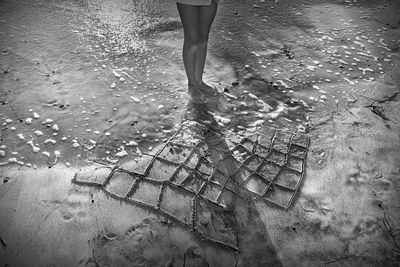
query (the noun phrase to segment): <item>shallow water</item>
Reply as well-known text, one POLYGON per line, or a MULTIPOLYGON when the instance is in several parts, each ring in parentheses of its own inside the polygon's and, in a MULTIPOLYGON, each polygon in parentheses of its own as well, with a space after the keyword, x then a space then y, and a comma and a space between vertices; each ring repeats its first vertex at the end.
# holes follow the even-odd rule
MULTIPOLYGON (((184 120, 191 120, 235 131, 258 130, 262 127, 275 127, 297 131, 307 131, 308 115, 314 108, 314 104, 322 102, 333 107, 335 98, 344 97, 352 100, 352 91, 331 90, 329 100, 324 89, 347 75, 349 82, 355 78, 377 77, 377 73, 369 73, 370 62, 359 62, 361 76, 345 72, 335 75, 334 57, 327 61, 324 57, 347 52, 323 34, 334 26, 325 25, 315 28, 317 14, 313 18, 304 16, 305 11, 312 14, 312 1, 293 2, 289 1, 269 2, 253 6, 244 2, 224 1, 220 6, 210 36, 209 51, 204 80, 219 90, 222 94, 205 105, 192 105, 186 89, 186 77, 181 59, 181 52, 183 32, 174 1, 103 1, 97 0, 75 1, 3 1, 1 16, 4 27, 1 32, 1 64, 3 71, 1 78, 2 96, 1 114, 3 121, 2 141, 5 163, 11 158, 21 164, 53 166, 56 159, 55 151, 59 151, 57 162, 69 163, 91 161, 114 163, 126 153, 139 156, 142 151, 148 152, 171 136, 176 126, 184 120), (331 74, 318 69, 318 64, 334 67, 331 74), (35 129, 44 132, 41 136, 34 134, 35 129), (35 120, 34 111, 41 116, 35 120), (311 67, 317 71, 305 70, 311 67)), ((349 38, 358 30, 355 25, 342 33, 329 32, 336 38, 349 38)), ((364 34, 379 41, 369 28, 364 34)), ((327 3, 327 8, 339 8, 327 3)))

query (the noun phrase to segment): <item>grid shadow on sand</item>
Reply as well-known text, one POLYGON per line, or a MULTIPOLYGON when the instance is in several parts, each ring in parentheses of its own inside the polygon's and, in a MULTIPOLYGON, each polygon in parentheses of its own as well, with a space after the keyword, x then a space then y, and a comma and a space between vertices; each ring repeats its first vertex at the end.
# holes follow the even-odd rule
POLYGON ((238 240, 234 210, 235 199, 248 195, 284 209, 289 208, 304 178, 306 158, 309 146, 309 138, 300 134, 287 133, 276 130, 260 133, 246 133, 240 136, 232 132, 228 132, 223 135, 209 130, 205 126, 192 122, 185 122, 171 138, 152 154, 144 154, 137 160, 127 161, 114 167, 92 166, 77 173, 73 179, 73 183, 98 187, 114 198, 147 208, 191 229, 202 240, 207 240, 238 251, 238 240))

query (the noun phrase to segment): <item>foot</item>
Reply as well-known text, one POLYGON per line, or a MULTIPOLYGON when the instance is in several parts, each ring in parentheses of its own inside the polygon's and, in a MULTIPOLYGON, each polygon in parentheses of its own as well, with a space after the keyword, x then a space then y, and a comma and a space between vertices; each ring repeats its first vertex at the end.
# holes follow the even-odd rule
POLYGON ((207 103, 207 98, 203 95, 198 86, 195 86, 189 85, 188 90, 190 95, 192 99, 191 101, 194 103, 200 104, 207 103))
POLYGON ((219 93, 217 89, 217 88, 211 86, 206 84, 207 83, 202 82, 199 86, 200 91, 206 95, 209 96, 217 96, 219 93))

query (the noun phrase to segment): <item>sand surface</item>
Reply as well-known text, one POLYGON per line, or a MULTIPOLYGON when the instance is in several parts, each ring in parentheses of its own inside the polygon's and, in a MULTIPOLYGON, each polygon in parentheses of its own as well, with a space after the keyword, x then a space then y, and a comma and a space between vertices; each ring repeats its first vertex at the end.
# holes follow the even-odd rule
MULTIPOLYGON (((0 265, 9 266, 398 266, 400 261, 400 196, 399 192, 400 164, 400 1, 338 1, 332 0, 222 1, 211 33, 205 80, 220 90, 220 96, 203 105, 191 104, 181 59, 182 30, 174 1, 100 1, 22 1, 2 0, 0 4, 0 121, 0 265), (241 166, 257 156, 258 144, 268 146, 267 138, 273 129, 284 134, 309 138, 309 147, 292 145, 292 139, 276 138, 271 147, 285 157, 281 170, 270 183, 274 191, 263 192, 269 182, 261 177, 248 179, 241 166), (189 165, 184 149, 161 150, 182 127, 193 122, 197 125, 182 135, 180 144, 199 148, 199 139, 208 144, 208 163, 190 166, 198 175, 192 184, 185 180, 178 185, 177 179, 194 177, 175 173, 171 166, 189 165), (212 178, 216 169, 234 182, 235 201, 224 195, 211 204, 212 191, 194 189, 198 180, 212 178), (140 171, 149 158, 164 155, 169 162, 139 177, 144 189, 130 192, 130 179, 140 171), (252 149, 235 152, 246 136, 250 139, 259 136, 252 149), (127 200, 138 192, 143 194, 145 205, 127 200), (162 182, 168 197, 152 194, 162 182), (304 159, 292 156, 294 146, 307 154, 304 159), (304 160, 303 170, 295 171, 295 160, 304 160), (77 179, 86 179, 95 183, 76 183, 77 179)), ((272 173, 274 168, 262 169, 262 164, 257 173, 272 173)))

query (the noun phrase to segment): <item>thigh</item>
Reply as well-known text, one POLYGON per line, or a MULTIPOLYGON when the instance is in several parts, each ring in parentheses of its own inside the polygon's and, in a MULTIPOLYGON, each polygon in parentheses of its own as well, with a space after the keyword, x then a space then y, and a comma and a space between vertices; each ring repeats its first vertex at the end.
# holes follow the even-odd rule
POLYGON ((200 6, 196 6, 177 3, 177 6, 178 10, 182 23, 184 31, 185 37, 186 39, 189 38, 189 41, 197 41, 199 32, 198 31, 199 20, 200 12, 200 6))
POLYGON ((211 5, 209 6, 201 6, 200 8, 199 21, 199 34, 200 34, 202 38, 208 38, 211 26, 214 20, 217 11, 217 7, 218 5, 216 1, 212 0, 211 5))

